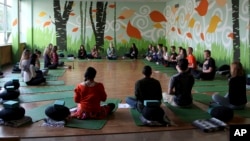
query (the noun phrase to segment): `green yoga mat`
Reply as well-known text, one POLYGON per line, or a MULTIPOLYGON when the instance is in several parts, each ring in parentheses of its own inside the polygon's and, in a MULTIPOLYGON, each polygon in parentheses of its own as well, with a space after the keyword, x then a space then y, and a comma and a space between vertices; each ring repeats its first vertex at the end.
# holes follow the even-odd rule
POLYGON ((19 89, 21 94, 33 94, 40 93, 53 92, 68 91, 74 91, 72 90, 76 87, 72 85, 66 86, 67 85, 63 85, 61 86, 47 86, 31 87, 20 87, 19 89))
MULTIPOLYGON (((66 127, 77 128, 89 129, 96 130, 103 128, 107 121, 107 119, 99 120, 85 120, 71 119, 66 125, 66 127)), ((117 106, 116 107, 114 110, 115 112, 118 107, 118 104, 122 101, 119 99, 107 99, 106 101, 101 104, 108 103, 113 103, 117 106)))
POLYGON ((194 87, 195 86, 210 86, 208 87, 215 86, 226 86, 228 83, 228 81, 224 80, 220 80, 206 81, 196 80, 195 83, 194 87))
POLYGON ((73 99, 74 93, 73 91, 70 91, 66 92, 59 92, 47 94, 48 93, 44 94, 40 94, 28 95, 21 95, 19 96, 19 100, 21 103, 36 102, 41 101, 54 100, 66 98, 70 98, 69 97, 73 99))
MULTIPOLYGON (((46 118, 45 111, 45 110, 47 107, 52 105, 54 103, 48 103, 50 104, 46 104, 32 109, 28 110, 27 109, 25 115, 28 116, 30 116, 31 117, 33 122, 36 122, 41 120, 45 118, 46 118)), ((73 98, 67 98, 63 99, 60 99, 65 101, 65 106, 69 108, 77 107, 76 106, 76 104, 73 100, 73 98)))
POLYGON ((136 109, 132 109, 131 107, 130 112, 134 121, 137 126, 144 126, 144 125, 141 121, 140 119, 141 113, 139 113, 136 109))
POLYGON ((49 70, 48 75, 49 76, 57 76, 58 77, 63 76, 64 72, 65 74, 65 69, 57 69, 53 70, 49 70))
POLYGON ((200 119, 207 119, 211 117, 206 111, 204 111, 195 105, 191 106, 193 107, 187 108, 183 108, 171 106, 170 104, 166 103, 164 104, 178 117, 183 121, 186 122, 191 123, 195 120, 200 119))
MULTIPOLYGON (((210 105, 208 104, 212 101, 212 97, 208 95, 204 94, 200 94, 196 93, 198 94, 193 94, 193 98, 194 100, 204 104, 206 105, 210 105)), ((245 118, 250 118, 250 107, 246 107, 246 109, 242 110, 234 110, 234 113, 241 116, 245 118)), ((247 100, 250 101, 250 95, 247 95, 247 100)), ((223 95, 223 93, 220 93, 220 95, 223 95)), ((225 96, 225 93, 224 94, 225 96)))
POLYGON ((218 92, 227 91, 228 90, 228 86, 227 85, 223 86, 219 86, 215 85, 217 86, 202 86, 200 87, 196 86, 192 88, 198 93, 207 92, 218 92))

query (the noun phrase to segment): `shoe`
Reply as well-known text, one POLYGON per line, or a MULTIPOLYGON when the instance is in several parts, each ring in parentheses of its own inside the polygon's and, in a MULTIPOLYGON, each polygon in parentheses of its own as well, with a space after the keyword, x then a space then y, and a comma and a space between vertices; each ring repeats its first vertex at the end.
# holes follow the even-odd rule
POLYGON ((113 103, 108 103, 107 105, 109 106, 110 110, 109 114, 111 114, 113 111, 115 107, 115 104, 113 103))

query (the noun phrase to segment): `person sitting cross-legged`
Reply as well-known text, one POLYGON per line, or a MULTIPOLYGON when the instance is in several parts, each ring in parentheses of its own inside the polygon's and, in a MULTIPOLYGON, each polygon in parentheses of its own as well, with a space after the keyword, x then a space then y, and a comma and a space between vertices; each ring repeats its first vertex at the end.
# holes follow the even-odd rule
POLYGON ((192 88, 194 84, 194 77, 189 73, 188 68, 188 63, 187 59, 180 59, 177 63, 176 70, 177 68, 178 73, 172 76, 169 82, 168 90, 168 94, 166 94, 163 96, 164 101, 167 102, 173 106, 180 107, 188 107, 192 105, 192 93, 191 95, 192 88))
POLYGON ((94 79, 96 75, 96 70, 92 67, 88 67, 86 71, 84 76, 85 78, 84 82, 78 84, 74 90, 74 100, 77 104, 77 110, 71 113, 71 117, 81 119, 102 119, 106 118, 109 114, 111 114, 114 108, 115 108, 115 104, 113 103, 109 103, 106 105, 101 106, 101 102, 103 101, 103 102, 107 99, 107 95, 104 88, 103 84, 99 82, 94 81, 94 79))

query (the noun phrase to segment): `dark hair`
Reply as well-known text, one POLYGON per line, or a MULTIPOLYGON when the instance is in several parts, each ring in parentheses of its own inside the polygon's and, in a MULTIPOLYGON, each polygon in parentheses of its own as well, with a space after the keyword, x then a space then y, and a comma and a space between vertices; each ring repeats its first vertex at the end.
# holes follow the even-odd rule
POLYGON ((188 67, 188 60, 184 58, 182 59, 180 59, 177 63, 177 64, 182 71, 185 71, 188 67))
POLYGON ((85 81, 89 80, 93 80, 95 78, 96 74, 96 70, 92 67, 88 67, 85 73, 84 78, 85 76, 85 81))
POLYGON ((142 73, 146 76, 149 77, 152 73, 152 68, 149 66, 144 66, 142 73))
POLYGON ((209 50, 204 50, 204 52, 206 52, 210 57, 211 55, 211 51, 209 50))
POLYGON ((37 57, 37 56, 34 52, 31 56, 30 60, 30 64, 35 65, 37 57))
POLYGON ((36 49, 35 48, 35 53, 41 55, 41 51, 40 51, 36 49))

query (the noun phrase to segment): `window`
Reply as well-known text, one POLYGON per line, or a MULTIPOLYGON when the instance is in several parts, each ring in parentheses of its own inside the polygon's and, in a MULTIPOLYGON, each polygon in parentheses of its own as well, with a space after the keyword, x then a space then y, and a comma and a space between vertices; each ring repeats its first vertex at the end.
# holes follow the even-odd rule
POLYGON ((11 14, 10 16, 11 12, 12 4, 12 0, 0 0, 0 45, 11 43, 11 18, 10 20, 11 14))

